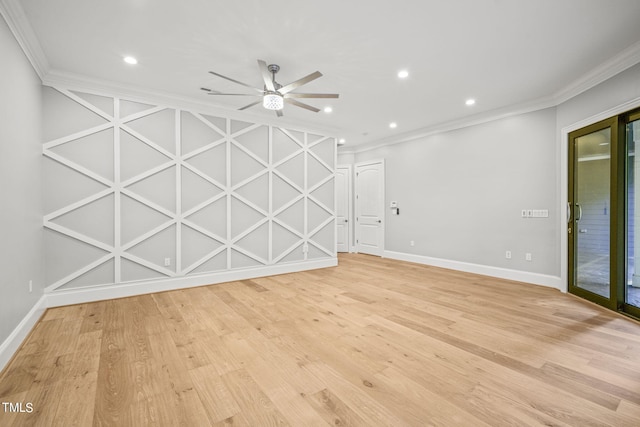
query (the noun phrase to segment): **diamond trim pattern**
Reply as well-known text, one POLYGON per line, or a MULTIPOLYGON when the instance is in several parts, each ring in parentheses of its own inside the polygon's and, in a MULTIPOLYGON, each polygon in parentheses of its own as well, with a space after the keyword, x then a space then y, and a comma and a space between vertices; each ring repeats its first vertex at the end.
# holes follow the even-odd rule
MULTIPOLYGON (((102 185, 103 189, 45 215, 43 221, 45 229, 67 236, 85 245, 103 250, 107 254, 79 268, 68 268, 64 274, 51 280, 45 291, 52 292, 80 279, 88 272, 114 269, 106 283, 85 283, 77 286, 99 286, 130 282, 123 272, 123 262, 133 263, 152 271, 158 278, 179 277, 205 273, 200 268, 221 254, 226 257, 226 269, 243 268, 246 264, 271 265, 283 262, 297 251, 302 251, 304 260, 319 254, 323 257, 336 257, 334 230, 332 242, 317 241, 316 236, 327 227, 335 227, 334 197, 327 197, 328 191, 315 191, 335 180, 335 139, 258 123, 237 122, 228 118, 206 116, 197 112, 156 105, 139 104, 140 108, 131 111, 133 101, 113 96, 113 115, 87 101, 98 95, 103 102, 105 94, 84 94, 55 86, 55 96, 64 96, 102 118, 106 123, 84 129, 43 143, 43 156, 50 161, 54 161, 102 185), (82 139, 109 129, 113 131, 113 180, 87 168, 56 152, 56 148, 72 142, 66 152, 82 144, 82 139), (113 216, 114 237, 106 243, 78 231, 83 227, 63 226, 55 220, 108 196, 113 198, 113 212, 104 212, 113 216), (122 180, 122 131, 147 147, 164 156, 166 160, 122 180), (126 242, 122 239, 123 216, 131 213, 122 211, 122 201, 125 196, 142 204, 147 211, 161 213, 167 220, 146 231, 141 231, 126 242), (225 203, 227 217, 216 219, 216 230, 227 230, 224 236, 194 222, 189 217, 206 209, 215 203, 225 203), (216 179, 190 162, 215 150, 226 157, 216 171, 216 179), (232 183, 232 151, 251 161, 257 172, 232 183), (152 252, 134 255, 131 249, 164 232, 171 232, 173 247, 146 249, 152 252), (163 134, 164 147, 154 140, 144 128, 142 119, 158 114, 150 122, 169 119, 174 123, 162 123, 162 129, 173 129, 173 135, 163 134), (183 182, 183 170, 211 184, 217 190, 215 195, 193 193, 183 182), (278 215, 302 200, 304 205, 304 230, 300 231, 278 215), (296 193, 274 210, 274 176, 287 183, 296 193), (288 152, 278 155, 279 160, 274 163, 274 134, 277 130, 295 144, 288 144, 288 152), (304 180, 290 175, 290 166, 282 166, 301 154, 304 160, 304 180), (273 242, 284 229, 289 242, 294 235, 297 240, 288 247, 275 253, 273 242), (233 222, 250 217, 260 217, 236 235, 232 235, 233 222), (311 202, 326 213, 318 225, 311 229, 309 225, 319 223, 317 218, 309 219, 311 202), (176 180, 169 191, 160 191, 156 183, 168 174, 176 180), (247 185, 254 183, 255 188, 264 187, 265 176, 268 183, 268 209, 264 208, 264 196, 247 185), (262 241, 269 241, 267 256, 256 254, 265 250, 251 247, 250 241, 262 241), (181 255, 187 251, 200 255, 195 262, 184 265, 181 255), (183 135, 201 135, 200 140, 188 140, 189 152, 183 152, 183 135), (183 239, 183 227, 188 227, 191 233, 199 233, 199 239, 183 239), (313 186, 309 186, 308 162, 314 162, 313 186), (190 246, 195 240, 209 242, 206 250, 190 246), (183 210, 182 198, 189 191, 190 208, 183 210), (333 147, 332 162, 326 162, 328 144, 333 147), (119 113, 125 102, 132 113, 124 116, 119 113), (176 254, 167 265, 162 261, 166 253, 176 254), (167 149, 166 140, 170 136, 175 146, 167 149), (254 153, 249 147, 260 147, 261 154, 254 153), (233 258, 242 258, 242 264, 234 265, 233 258), (187 132, 182 133, 182 126, 194 126, 187 132), (186 114, 190 115, 189 120, 180 120, 186 114), (135 130, 130 124, 138 119, 135 130), (233 251, 245 257, 232 256, 233 251)), ((70 186, 59 183, 53 196, 62 195, 70 186)), ((72 260, 74 253, 62 254, 72 260)), ((143 224, 145 218, 133 218, 143 224)), ((64 118, 74 120, 71 113, 64 118)), ((55 246, 46 250, 56 251, 55 246)))

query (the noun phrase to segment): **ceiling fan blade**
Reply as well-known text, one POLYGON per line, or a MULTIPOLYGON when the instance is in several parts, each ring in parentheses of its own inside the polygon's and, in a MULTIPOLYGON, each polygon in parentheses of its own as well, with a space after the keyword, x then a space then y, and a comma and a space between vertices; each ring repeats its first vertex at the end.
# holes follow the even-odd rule
POLYGON ((282 117, 283 115, 283 114, 282 110, 275 110, 278 117, 282 117))
POLYGON ((291 98, 285 98, 284 101, 290 104, 295 105, 299 107, 307 109, 314 112, 319 112, 320 110, 319 109, 304 103, 303 103, 291 98))
POLYGON ((275 87, 272 78, 272 76, 268 70, 266 62, 262 60, 258 60, 258 64, 267 90, 273 92, 275 91, 275 87))
POLYGON ((256 105, 262 102, 261 98, 260 100, 256 101, 238 109, 239 110, 244 110, 256 105))
POLYGON ((209 71, 209 73, 222 78, 243 86, 250 88, 259 92, 261 93, 265 92, 261 89, 259 89, 242 82, 236 80, 217 73, 212 71, 209 71))
POLYGON ((209 95, 220 95, 239 96, 258 96, 260 95, 252 94, 234 93, 228 93, 216 92, 212 91, 207 94, 209 95))
POLYGON ((322 76, 321 72, 317 71, 310 74, 300 79, 286 85, 279 89, 278 88, 278 92, 283 95, 291 91, 300 86, 310 82, 322 76))
POLYGON ((340 94, 329 94, 309 93, 288 93, 284 95, 284 98, 338 98, 340 94))

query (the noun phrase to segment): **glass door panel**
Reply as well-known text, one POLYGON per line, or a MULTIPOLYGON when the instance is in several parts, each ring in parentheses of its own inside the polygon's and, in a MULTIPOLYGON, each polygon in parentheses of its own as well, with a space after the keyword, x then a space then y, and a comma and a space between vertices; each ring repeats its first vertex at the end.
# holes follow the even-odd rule
POLYGON ((569 133, 569 186, 568 190, 569 212, 567 229, 569 246, 569 292, 609 308, 640 318, 640 182, 640 158, 636 154, 636 147, 640 147, 640 109, 636 109, 569 133))
POLYGON ((575 286, 609 299, 610 295, 610 180, 611 158, 611 128, 606 128, 575 138, 574 210, 576 263, 576 275, 575 286))
POLYGON ((627 212, 626 219, 627 223, 626 232, 626 275, 624 295, 624 303, 636 308, 640 308, 640 230, 636 230, 636 224, 640 224, 640 186, 636 186, 635 182, 640 176, 640 160, 635 152, 636 146, 640 146, 640 119, 636 118, 626 124, 626 167, 627 171, 626 178, 626 199, 627 212))

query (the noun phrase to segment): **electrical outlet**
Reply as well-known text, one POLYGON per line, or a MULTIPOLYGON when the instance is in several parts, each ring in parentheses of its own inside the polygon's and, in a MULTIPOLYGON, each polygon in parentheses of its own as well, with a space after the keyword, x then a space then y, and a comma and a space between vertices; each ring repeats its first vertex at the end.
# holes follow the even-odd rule
POLYGON ((532 254, 530 253, 526 253, 525 258, 526 261, 532 261, 532 254))
POLYGON ((164 261, 164 266, 168 267, 169 266, 171 265, 171 258, 165 258, 164 261))
POLYGON ((511 259, 512 257, 512 252, 509 250, 507 250, 505 255, 506 259, 511 259))
POLYGON ((410 246, 413 246, 411 247, 415 246, 415 244, 414 240, 411 240, 410 242, 410 246))

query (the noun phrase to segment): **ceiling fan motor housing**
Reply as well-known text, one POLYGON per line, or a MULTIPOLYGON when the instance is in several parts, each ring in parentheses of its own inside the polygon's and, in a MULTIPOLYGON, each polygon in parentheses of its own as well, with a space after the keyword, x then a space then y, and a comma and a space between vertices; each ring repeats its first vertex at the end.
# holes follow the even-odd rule
POLYGON ((271 72, 273 74, 277 73, 280 69, 280 66, 276 64, 271 64, 267 67, 270 73, 271 72))

